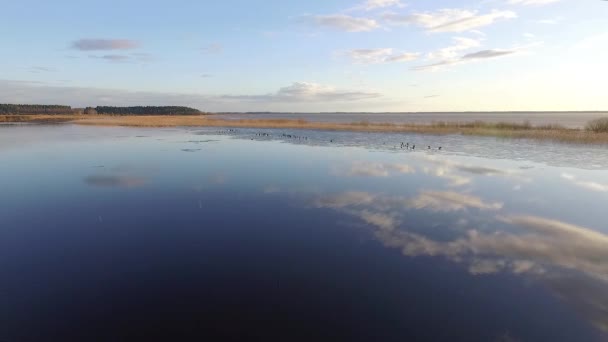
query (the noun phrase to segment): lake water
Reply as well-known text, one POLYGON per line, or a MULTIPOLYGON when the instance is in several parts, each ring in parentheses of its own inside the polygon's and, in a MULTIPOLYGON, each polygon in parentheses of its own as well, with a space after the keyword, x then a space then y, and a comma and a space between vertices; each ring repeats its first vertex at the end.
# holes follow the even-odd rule
POLYGON ((109 128, 68 125, 0 125, 0 341, 101 341, 230 339, 234 340, 487 341, 604 341, 608 336, 608 166, 606 148, 457 136, 433 136, 282 130, 168 128, 164 129, 109 128), (401 141, 417 145, 415 150, 401 148, 401 141))
POLYGON ((260 113, 250 114, 242 113, 216 115, 220 118, 236 120, 241 119, 281 119, 304 120, 312 122, 338 122, 345 123, 365 121, 379 123, 398 123, 429 124, 435 121, 462 122, 469 122, 479 120, 487 122, 508 122, 521 123, 528 120, 534 125, 558 124, 570 128, 583 128, 588 121, 599 118, 608 116, 607 112, 602 113, 592 112, 482 112, 467 113, 455 112, 453 113, 321 113, 260 113))

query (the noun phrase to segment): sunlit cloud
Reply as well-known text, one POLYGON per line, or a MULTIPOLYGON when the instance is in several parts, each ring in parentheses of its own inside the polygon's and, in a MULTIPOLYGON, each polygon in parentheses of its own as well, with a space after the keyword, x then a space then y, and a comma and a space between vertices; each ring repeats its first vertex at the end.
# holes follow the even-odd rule
POLYGON ((520 51, 517 49, 512 49, 508 50, 502 49, 493 49, 489 50, 484 50, 471 53, 462 56, 457 58, 445 60, 425 65, 417 66, 412 68, 412 70, 420 71, 429 70, 437 70, 444 67, 473 62, 497 58, 515 54, 520 51))
POLYGON ((516 5, 537 6, 545 5, 555 3, 561 0, 508 0, 508 4, 516 5))
POLYGON ((403 52, 395 53, 392 48, 380 48, 378 49, 358 49, 350 50, 345 53, 354 63, 361 64, 378 64, 394 62, 406 62, 418 59, 419 53, 413 53, 403 52))
POLYGON ((259 95, 226 95, 219 97, 223 99, 234 100, 263 101, 292 102, 298 102, 307 101, 311 102, 332 101, 355 101, 359 100, 377 98, 382 96, 378 93, 362 91, 344 90, 340 90, 330 86, 307 82, 296 82, 291 85, 280 89, 275 94, 259 95))
POLYGON ((476 11, 472 11, 460 9, 442 9, 432 12, 420 12, 404 15, 392 13, 386 14, 382 17, 390 24, 395 25, 414 25, 422 28, 430 32, 461 32, 473 30, 482 27, 490 25, 498 21, 508 19, 512 19, 517 17, 516 13, 511 11, 501 11, 495 10, 485 14, 480 14, 476 11))
POLYGON ((258 102, 266 105, 280 103, 299 103, 314 102, 318 103, 337 102, 348 102, 380 98, 381 94, 376 92, 357 90, 344 90, 314 83, 302 82, 296 82, 289 86, 282 88, 276 93, 257 95, 236 95, 232 94, 220 95, 215 95, 143 91, 130 91, 126 90, 78 87, 54 86, 38 81, 0 80, 0 102, 37 103, 64 103, 74 106, 107 105, 119 106, 124 105, 184 105, 206 110, 211 106, 224 106, 234 104, 242 105, 246 101, 250 107, 252 102, 258 102))
POLYGON ((38 66, 35 66, 28 68, 28 71, 32 73, 41 73, 54 72, 58 71, 56 69, 51 67, 38 66))
POLYGON ((138 48, 140 45, 139 43, 133 40, 123 39, 79 39, 81 40, 74 41, 71 46, 74 49, 82 51, 109 50, 125 50, 138 48))
POLYGON ((382 9, 392 7, 405 7, 405 5, 399 0, 367 0, 367 1, 356 8, 359 8, 364 9, 369 11, 370 10, 382 9))
POLYGON ((362 32, 375 30, 380 27, 377 21, 374 19, 359 17, 355 17, 343 14, 336 14, 332 15, 319 15, 304 17, 308 21, 322 28, 327 28, 341 31, 352 32, 362 32))
POLYGON ((480 40, 476 39, 469 38, 463 37, 453 37, 453 44, 445 48, 440 49, 427 54, 427 58, 432 59, 448 60, 458 57, 461 52, 467 50, 480 46, 481 44, 480 40))
POLYGON ((126 55, 122 55, 113 54, 109 55, 104 55, 100 56, 90 55, 89 58, 100 59, 102 59, 111 62, 117 62, 115 63, 121 62, 125 62, 130 60, 130 57, 126 55))
POLYGON ((222 44, 217 43, 213 43, 203 47, 200 49, 202 53, 207 54, 217 54, 222 53, 224 49, 222 44))

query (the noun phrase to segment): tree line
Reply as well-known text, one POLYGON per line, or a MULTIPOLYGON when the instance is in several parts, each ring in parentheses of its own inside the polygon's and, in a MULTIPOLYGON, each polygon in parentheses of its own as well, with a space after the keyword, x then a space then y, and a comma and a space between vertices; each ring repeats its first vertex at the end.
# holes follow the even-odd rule
POLYGON ((198 110, 193 108, 181 106, 142 106, 120 107, 107 106, 87 107, 83 110, 82 108, 78 109, 73 109, 69 106, 57 105, 35 105, 13 104, 0 104, 0 114, 24 115, 29 114, 48 114, 52 115, 57 114, 94 114, 117 115, 199 115, 202 113, 198 110))
MULTIPOLYGON (((142 106, 122 107, 102 106, 98 106, 94 109, 97 114, 120 115, 198 115, 202 113, 198 110, 193 108, 180 106, 142 106)), ((89 112, 90 113, 93 108, 89 107, 85 109, 85 113, 89 112)))
POLYGON ((72 109, 70 106, 56 105, 35 105, 13 104, 0 104, 0 114, 72 114, 72 109))

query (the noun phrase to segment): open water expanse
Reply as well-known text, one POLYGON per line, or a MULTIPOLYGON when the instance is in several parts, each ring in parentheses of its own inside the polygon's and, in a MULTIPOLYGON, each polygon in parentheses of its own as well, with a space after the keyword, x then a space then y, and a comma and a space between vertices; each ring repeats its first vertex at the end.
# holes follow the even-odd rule
POLYGON ((476 137, 290 130, 176 128, 150 129, 59 125, 0 125, 0 341, 101 341, 230 339, 234 340, 485 341, 605 341, 608 337, 608 157, 607 147, 476 137))

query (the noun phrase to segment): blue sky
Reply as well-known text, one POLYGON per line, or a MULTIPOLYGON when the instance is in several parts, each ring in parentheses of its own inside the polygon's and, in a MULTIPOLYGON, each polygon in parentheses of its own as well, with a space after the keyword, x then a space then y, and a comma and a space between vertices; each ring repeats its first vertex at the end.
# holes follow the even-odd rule
POLYGON ((608 102, 605 89, 608 73, 608 0, 487 0, 465 1, 393 0, 281 1, 275 0, 173 1, 6 1, 2 6, 0 69, 0 102, 21 103, 55 103, 75 106, 94 105, 187 105, 210 111, 413 111, 510 110, 607 110, 608 102))

